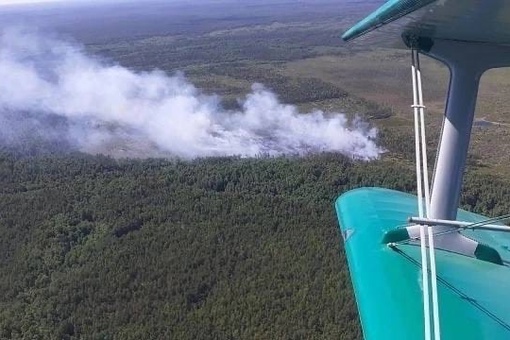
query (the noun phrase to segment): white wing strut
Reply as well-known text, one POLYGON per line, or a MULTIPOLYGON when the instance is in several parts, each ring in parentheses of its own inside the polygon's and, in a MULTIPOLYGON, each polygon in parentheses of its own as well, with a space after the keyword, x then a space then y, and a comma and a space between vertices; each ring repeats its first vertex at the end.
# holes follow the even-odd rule
MULTIPOLYGON (((419 56, 419 52, 416 49, 412 49, 412 62, 413 108, 414 114, 416 166, 418 204, 419 217, 423 219, 424 215, 428 218, 430 210, 430 188, 428 176, 428 167, 424 113, 425 107, 423 101, 422 83, 419 56), (423 203, 424 199, 423 194, 425 194, 425 208, 423 203)), ((434 245, 434 237, 432 227, 428 227, 427 233, 428 237, 430 266, 431 272, 430 283, 432 294, 432 302, 433 326, 431 330, 430 309, 429 279, 426 232, 425 225, 420 224, 420 240, 422 271, 424 318, 425 340, 431 340, 432 330, 434 335, 434 340, 440 340, 440 328, 438 299, 434 245)))

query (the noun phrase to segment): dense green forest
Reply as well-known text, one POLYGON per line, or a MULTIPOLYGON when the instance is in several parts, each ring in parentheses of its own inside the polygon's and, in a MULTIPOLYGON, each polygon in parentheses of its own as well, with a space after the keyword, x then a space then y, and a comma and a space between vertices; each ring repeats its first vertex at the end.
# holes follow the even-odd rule
MULTIPOLYGON (((203 339, 247 339, 294 338, 357 339, 361 337, 353 294, 333 207, 336 195, 355 187, 378 185, 412 192, 414 183, 412 171, 394 162, 380 161, 370 163, 354 162, 338 154, 324 154, 301 158, 289 157, 258 159, 220 158, 199 159, 191 162, 157 160, 116 160, 106 157, 81 154, 54 156, 21 157, 6 153, 0 157, 0 274, 0 338, 48 338, 137 339, 144 338, 203 339)), ((509 193, 505 185, 490 177, 469 177, 463 200, 466 207, 489 214, 510 211, 509 193)))

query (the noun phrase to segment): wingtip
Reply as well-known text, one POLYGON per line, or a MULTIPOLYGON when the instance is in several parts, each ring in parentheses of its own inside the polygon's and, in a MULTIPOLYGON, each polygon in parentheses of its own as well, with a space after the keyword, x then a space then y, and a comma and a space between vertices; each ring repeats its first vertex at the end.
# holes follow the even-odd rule
POLYGON ((346 42, 353 39, 355 35, 353 31, 353 29, 351 29, 342 34, 342 37, 341 35, 342 40, 346 41, 346 42))

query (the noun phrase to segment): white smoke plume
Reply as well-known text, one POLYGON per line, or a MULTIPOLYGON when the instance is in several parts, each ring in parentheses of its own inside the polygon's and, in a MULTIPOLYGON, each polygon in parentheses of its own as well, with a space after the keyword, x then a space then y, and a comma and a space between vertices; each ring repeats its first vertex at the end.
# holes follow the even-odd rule
POLYGON ((163 154, 190 159, 196 157, 237 155, 242 156, 301 154, 312 152, 339 152, 360 159, 375 159, 382 152, 374 141, 377 131, 358 120, 351 122, 342 114, 326 114, 320 111, 301 113, 294 106, 282 104, 274 94, 258 84, 253 85, 252 90, 242 101, 241 109, 236 111, 222 110, 219 97, 204 95, 180 74, 169 76, 160 71, 138 73, 117 65, 110 65, 85 54, 81 47, 59 40, 17 30, 3 30, 0 37, 0 143, 8 143, 37 134, 49 138, 64 138, 86 152, 99 152, 114 144, 126 150, 133 149, 140 155, 150 155, 144 148, 154 148, 163 154))

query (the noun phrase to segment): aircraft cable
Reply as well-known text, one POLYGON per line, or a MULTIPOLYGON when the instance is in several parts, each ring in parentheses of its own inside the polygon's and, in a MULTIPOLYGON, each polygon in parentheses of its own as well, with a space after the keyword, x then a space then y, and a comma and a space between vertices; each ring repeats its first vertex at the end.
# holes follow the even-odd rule
MULTIPOLYGON (((471 304, 476 308, 493 320, 504 328, 510 332, 510 325, 502 319, 488 309, 482 305, 475 299, 471 297, 452 284, 442 277, 438 276, 437 279, 439 282, 452 291, 464 300, 471 304)), ((419 267, 421 267, 420 263, 416 260, 413 257, 397 247, 396 243, 392 248, 396 253, 402 256, 409 261, 419 267)))
POLYGON ((425 214, 427 218, 429 217, 430 207, 430 189, 428 173, 428 164, 427 149, 425 129, 425 108, 423 98, 422 83, 420 61, 419 54, 417 50, 415 50, 416 55, 415 57, 416 65, 415 70, 416 68, 417 89, 418 93, 418 106, 420 118, 421 149, 423 170, 423 178, 425 201, 425 214))
MULTIPOLYGON (((426 217, 429 218, 430 210, 430 189, 428 175, 428 169, 427 150, 425 130, 425 121, 424 114, 425 108, 423 100, 422 82, 420 60, 419 55, 419 51, 415 49, 415 55, 418 98, 418 106, 420 118, 421 138, 422 169, 423 175, 425 199, 426 217)), ((440 340, 439 304, 438 299, 436 267, 434 243, 434 234, 433 229, 430 225, 427 229, 428 233, 429 251, 431 274, 430 278, 431 280, 432 296, 433 318, 434 323, 433 327, 435 340, 440 340)))
MULTIPOLYGON (((412 48, 412 63, 411 67, 412 71, 413 101, 414 122, 416 169, 417 184, 418 208, 419 217, 423 217, 424 215, 422 183, 421 173, 422 175, 420 144, 420 108, 418 90, 416 64, 416 59, 417 51, 412 48)), ((425 340, 431 340, 430 300, 429 293, 428 261, 426 252, 425 227, 424 225, 420 225, 420 244, 422 268, 423 296, 424 322, 425 340)))

